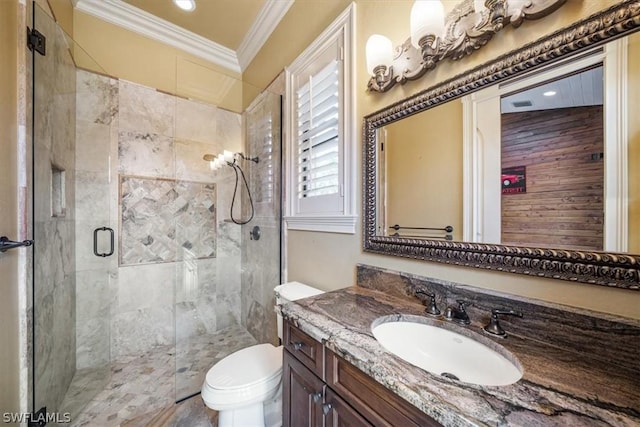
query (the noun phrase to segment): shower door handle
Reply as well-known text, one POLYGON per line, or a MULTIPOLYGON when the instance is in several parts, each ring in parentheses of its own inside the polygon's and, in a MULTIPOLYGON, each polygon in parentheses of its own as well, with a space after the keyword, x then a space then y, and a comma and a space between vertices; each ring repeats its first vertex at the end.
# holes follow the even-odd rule
POLYGON ((113 255, 114 251, 114 230, 108 227, 101 227, 95 229, 93 235, 93 247, 94 255, 100 257, 107 257, 113 255), (98 233, 101 231, 109 231, 110 235, 110 252, 106 253, 98 253, 98 233))

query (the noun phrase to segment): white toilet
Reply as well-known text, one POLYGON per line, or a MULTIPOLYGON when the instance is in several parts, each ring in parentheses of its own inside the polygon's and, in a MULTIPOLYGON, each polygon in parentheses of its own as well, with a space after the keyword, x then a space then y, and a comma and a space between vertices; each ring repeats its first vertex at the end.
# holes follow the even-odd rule
MULTIPOLYGON (((201 395, 206 406, 219 412, 218 417, 218 427, 277 427, 282 425, 282 346, 275 347, 270 344, 259 344, 238 351, 229 355, 218 362, 208 371, 202 389, 201 395)), ((299 282, 290 282, 274 288, 277 305, 323 293, 324 292, 299 282)), ((282 317, 278 311, 278 336, 282 340, 282 317)))

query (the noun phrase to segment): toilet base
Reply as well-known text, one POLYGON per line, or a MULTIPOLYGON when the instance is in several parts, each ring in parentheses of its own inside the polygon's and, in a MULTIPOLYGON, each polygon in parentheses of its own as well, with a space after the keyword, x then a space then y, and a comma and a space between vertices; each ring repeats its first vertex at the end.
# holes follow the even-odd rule
POLYGON ((239 408, 219 411, 218 418, 218 427, 282 427, 282 384, 280 384, 274 396, 266 401, 239 408))
POLYGON ((234 427, 238 426, 255 427, 265 427, 263 403, 260 402, 252 405, 240 408, 220 411, 218 417, 218 427, 234 427))

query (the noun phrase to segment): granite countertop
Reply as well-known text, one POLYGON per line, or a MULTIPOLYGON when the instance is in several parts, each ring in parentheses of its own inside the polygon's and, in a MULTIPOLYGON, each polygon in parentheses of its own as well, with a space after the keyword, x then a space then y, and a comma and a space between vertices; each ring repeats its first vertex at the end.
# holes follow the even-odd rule
POLYGON ((464 327, 423 315, 425 307, 406 299, 361 287, 350 287, 282 305, 282 313, 302 330, 359 368, 365 373, 445 426, 513 425, 518 426, 640 426, 640 370, 615 364, 584 352, 571 351, 540 341, 524 338, 512 333, 505 339, 490 337, 482 332, 480 323, 464 327), (374 321, 382 316, 392 316, 398 319, 406 318, 440 326, 475 338, 490 346, 500 345, 519 361, 523 369, 523 378, 514 384, 506 386, 481 386, 465 383, 429 373, 408 363, 385 350, 373 337, 371 326, 374 321))

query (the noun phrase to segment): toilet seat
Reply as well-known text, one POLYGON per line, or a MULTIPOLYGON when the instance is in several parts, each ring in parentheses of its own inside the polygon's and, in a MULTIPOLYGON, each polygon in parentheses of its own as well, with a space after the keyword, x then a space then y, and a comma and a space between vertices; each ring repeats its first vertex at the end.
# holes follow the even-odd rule
POLYGON ((281 382, 282 368, 282 346, 276 347, 270 344, 259 344, 238 351, 227 356, 214 365, 207 373, 202 389, 201 395, 206 405, 217 411, 248 405, 265 400, 278 391, 281 382))

